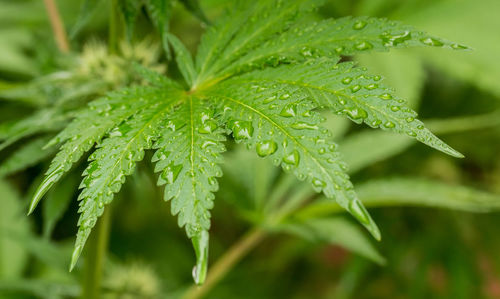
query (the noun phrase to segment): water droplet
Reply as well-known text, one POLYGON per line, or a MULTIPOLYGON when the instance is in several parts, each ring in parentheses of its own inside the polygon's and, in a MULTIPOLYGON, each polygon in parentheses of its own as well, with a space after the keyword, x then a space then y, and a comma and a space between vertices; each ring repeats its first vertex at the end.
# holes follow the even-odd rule
POLYGON ((380 81, 381 80, 381 76, 377 75, 376 74, 373 78, 374 81, 380 81))
POLYGON ((389 128, 394 128, 395 126, 395 124, 393 122, 389 121, 388 121, 384 123, 384 127, 389 128))
POLYGON ((396 112, 400 110, 400 107, 398 106, 391 106, 391 111, 396 112))
POLYGON ((276 152, 277 148, 277 143, 271 140, 267 140, 265 141, 264 141, 257 143, 256 147, 256 151, 259 156, 261 157, 265 157, 270 155, 276 152))
POLYGON ((373 48, 373 45, 370 43, 366 41, 362 41, 364 42, 361 42, 357 44, 356 44, 355 48, 358 50, 368 50, 373 48))
POLYGON ((379 97, 384 100, 388 100, 392 99, 392 95, 388 93, 385 93, 379 96, 379 97))
POLYGON ((298 122, 293 124, 290 126, 294 129, 300 129, 298 130, 305 129, 317 130, 318 128, 318 126, 309 124, 304 122, 298 122))
POLYGON ((367 23, 365 21, 360 20, 356 21, 353 25, 353 29, 358 30, 360 30, 366 27, 367 23))
POLYGON ((248 139, 252 137, 254 129, 252 123, 248 121, 231 121, 230 123, 230 127, 233 133, 234 138, 237 140, 248 139))
POLYGON ((300 52, 302 56, 307 57, 311 57, 313 56, 312 51, 311 49, 307 47, 303 47, 300 52))
POLYGON ((163 181, 169 184, 170 184, 174 183, 177 178, 183 167, 183 165, 179 164, 180 165, 175 165, 172 161, 162 173, 160 176, 163 181))
POLYGON ((281 95, 280 98, 280 99, 284 100, 289 98, 290 96, 290 94, 286 93, 285 93, 281 95))
POLYGON ((217 130, 217 125, 214 121, 210 120, 206 120, 206 121, 202 123, 202 126, 198 128, 198 131, 203 134, 207 134, 212 133, 216 128, 217 130))
POLYGON ((319 188, 324 188, 326 185, 327 184, 323 181, 315 178, 315 179, 312 180, 312 183, 314 187, 319 188))
POLYGON ((386 46, 396 46, 406 41, 411 39, 411 35, 410 31, 407 30, 400 34, 383 34, 380 36, 382 40, 386 46))
POLYGON ((466 46, 455 43, 451 45, 451 48, 457 50, 461 50, 470 49, 466 46))
POLYGON ((355 93, 361 89, 361 86, 359 85, 355 85, 350 88, 353 93, 355 93))
POLYGON ((442 42, 437 39, 430 37, 426 37, 428 38, 422 38, 420 41, 424 44, 428 46, 433 46, 440 47, 444 45, 443 42, 442 42))
POLYGON ((284 117, 295 117, 297 113, 297 108, 295 104, 288 104, 281 110, 280 115, 284 117))
POLYGON ((298 152, 298 151, 295 150, 290 153, 284 156, 283 158, 283 162, 290 165, 298 166, 300 160, 300 156, 298 152))
POLYGON ((345 77, 341 82, 346 85, 351 83, 352 82, 352 78, 350 77, 345 77))
POLYGON ((346 108, 342 111, 345 113, 351 118, 355 120, 362 119, 366 118, 368 115, 366 111, 364 109, 356 107, 352 107, 350 108, 346 108))
POLYGON ((406 122, 410 123, 414 121, 416 119, 413 117, 407 117, 406 120, 406 122))
POLYGON ((268 99, 263 100, 263 103, 266 104, 273 102, 277 98, 276 95, 274 95, 267 98, 268 99))
POLYGON ((376 84, 372 84, 374 83, 370 84, 364 87, 367 88, 365 89, 372 90, 378 88, 378 85, 376 84))

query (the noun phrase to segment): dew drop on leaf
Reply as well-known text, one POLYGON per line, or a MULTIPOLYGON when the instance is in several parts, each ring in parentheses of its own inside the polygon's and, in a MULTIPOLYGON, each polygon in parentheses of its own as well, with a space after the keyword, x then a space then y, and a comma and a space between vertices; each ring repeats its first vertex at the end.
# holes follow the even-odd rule
POLYGON ((203 134, 207 134, 211 133, 215 130, 217 129, 217 125, 214 121, 210 120, 207 120, 202 123, 201 127, 198 128, 198 131, 203 134))
POLYGON ((365 119, 368 115, 366 111, 364 109, 356 107, 352 107, 354 108, 347 108, 342 111, 345 113, 351 118, 355 120, 365 119))
POLYGON ((319 179, 316 179, 316 178, 312 180, 312 183, 314 187, 319 188, 324 188, 326 185, 327 184, 323 181, 319 179))
POLYGON ((436 39, 431 37, 427 37, 420 40, 422 43, 428 46, 433 46, 440 47, 444 45, 443 42, 440 41, 436 39))
POLYGON ((394 128, 395 126, 395 124, 393 122, 389 121, 388 121, 384 123, 384 127, 389 128, 394 128))
POLYGON ((290 165, 298 166, 300 160, 300 156, 298 152, 298 151, 295 150, 290 153, 284 156, 283 158, 283 162, 290 165))
POLYGON ((299 130, 306 129, 317 130, 318 128, 318 126, 309 124, 304 122, 298 122, 294 123, 290 126, 294 129, 298 129, 299 130))
POLYGON ((281 110, 280 115, 284 117, 295 117, 297 113, 297 108, 295 104, 288 104, 281 110))
POLYGON ((359 20, 360 21, 356 21, 353 25, 353 29, 358 30, 360 30, 366 27, 367 23, 365 21, 359 20))
POLYGON ((380 98, 384 100, 388 100, 392 99, 392 95, 388 93, 383 93, 385 94, 380 95, 380 98))
POLYGON ((396 46, 406 41, 411 39, 411 35, 410 31, 404 31, 403 33, 399 34, 385 34, 381 35, 381 38, 384 43, 384 45, 389 46, 396 46))
POLYGON ((355 85, 350 88, 353 93, 354 93, 360 90, 361 88, 361 86, 359 85, 355 85))
POLYGON ((172 162, 163 172, 161 175, 161 177, 166 183, 170 184, 174 183, 183 167, 181 164, 177 165, 176 165, 172 162))
POLYGON ((252 137, 254 129, 252 123, 248 121, 232 121, 230 124, 233 133, 234 139, 239 140, 248 139, 252 137))
POLYGON ((362 41, 364 42, 361 42, 357 44, 356 44, 355 48, 358 50, 368 50, 373 48, 373 45, 370 43, 366 41, 362 41))
POLYGON ((352 78, 350 77, 345 77, 341 82, 346 85, 351 83, 352 82, 352 78))
POLYGON ((261 157, 265 157, 270 155, 276 152, 277 148, 277 143, 271 140, 267 140, 265 141, 264 141, 257 143, 256 147, 256 151, 259 156, 261 157))

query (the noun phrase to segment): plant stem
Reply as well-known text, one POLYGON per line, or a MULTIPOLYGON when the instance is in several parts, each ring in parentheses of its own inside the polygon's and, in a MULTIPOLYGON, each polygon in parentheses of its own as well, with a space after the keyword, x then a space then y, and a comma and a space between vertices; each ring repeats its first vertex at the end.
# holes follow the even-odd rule
POLYGON ((52 32, 54 33, 54 37, 56 41, 57 46, 62 53, 69 53, 69 47, 68 36, 66 33, 66 29, 64 29, 64 25, 61 19, 61 16, 54 0, 43 0, 50 22, 51 27, 52 25, 52 32))
POLYGON ((106 254, 108 243, 110 227, 110 214, 111 216, 110 208, 108 207, 98 221, 94 230, 89 239, 87 250, 87 255, 85 261, 85 272, 82 296, 82 298, 91 298, 96 299, 100 298, 101 288, 102 272, 106 254))
POLYGON ((201 298, 206 294, 237 264, 245 255, 259 244, 263 240, 266 235, 266 232, 259 228, 255 228, 247 233, 224 254, 214 265, 209 271, 205 283, 200 286, 193 285, 191 288, 189 288, 184 296, 184 299, 196 299, 201 298))
POLYGON ((111 0, 111 3, 109 19, 109 27, 108 46, 108 50, 110 54, 117 54, 118 50, 119 30, 120 23, 119 22, 119 8, 117 0, 111 0))
POLYGON ((61 18, 56 4, 54 0, 44 0, 45 7, 49 18, 58 49, 63 53, 68 53, 70 49, 68 40, 66 32, 61 18))

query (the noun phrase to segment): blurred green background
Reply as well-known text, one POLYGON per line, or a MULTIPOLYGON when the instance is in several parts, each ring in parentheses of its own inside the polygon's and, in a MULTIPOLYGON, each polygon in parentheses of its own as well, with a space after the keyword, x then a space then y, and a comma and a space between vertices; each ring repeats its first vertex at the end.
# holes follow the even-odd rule
MULTIPOLYGON (((468 45, 473 51, 460 52, 441 49, 412 49, 351 57, 375 74, 383 75, 387 83, 416 110, 432 131, 467 157, 459 160, 442 154, 403 136, 373 130, 327 114, 327 126, 331 129, 347 163, 357 191, 382 231, 382 242, 376 242, 336 206, 262 159, 229 141, 220 188, 212 218, 211 241, 211 266, 243 240, 253 240, 241 258, 220 281, 207 291, 206 298, 500 298, 500 207, 500 0, 331 0, 316 12, 315 18, 367 15, 399 20, 441 37, 468 45)), ((168 64, 159 47, 160 42, 145 15, 140 15, 132 42, 122 44, 123 58, 111 57, 106 52, 108 1, 100 1, 98 8, 79 19, 82 1, 68 0, 56 1, 70 36, 71 54, 63 56, 58 52, 42 0, 0 0, 0 298, 71 298, 80 297, 83 262, 70 274, 67 269, 76 230, 78 185, 83 162, 55 188, 33 216, 26 217, 28 203, 56 149, 40 149, 69 119, 54 118, 53 107, 62 100, 67 111, 74 111, 93 98, 134 80, 127 73, 132 59, 156 69, 178 75, 174 66, 168 64)), ((179 298, 192 288, 191 268, 195 264, 192 248, 162 198, 162 189, 156 186, 149 153, 114 202, 108 255, 103 280, 103 298, 179 298)), ((172 12, 171 31, 194 51, 205 26, 179 3, 172 12)), ((215 20, 229 1, 205 0, 200 3, 209 20, 215 20)))

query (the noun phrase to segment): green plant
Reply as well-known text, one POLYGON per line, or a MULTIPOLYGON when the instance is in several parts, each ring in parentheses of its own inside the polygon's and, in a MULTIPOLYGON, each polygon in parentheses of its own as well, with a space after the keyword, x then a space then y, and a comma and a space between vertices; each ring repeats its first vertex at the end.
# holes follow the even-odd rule
POLYGON ((337 153, 335 144, 328 142, 329 132, 319 126, 321 119, 313 109, 328 108, 357 122, 406 134, 451 155, 462 157, 427 130, 416 118, 416 113, 402 105, 403 101, 394 98, 389 89, 379 83, 381 76, 374 76, 348 62, 339 63, 339 55, 351 55, 363 51, 426 45, 462 49, 466 47, 439 39, 392 21, 370 18, 348 18, 311 23, 305 21, 302 16, 317 6, 321 1, 296 1, 292 3, 262 1, 255 3, 238 3, 235 8, 208 30, 200 45, 195 64, 187 51, 175 36, 164 34, 173 46, 178 66, 188 88, 167 78, 144 70, 139 70, 150 85, 122 90, 90 103, 89 108, 75 115, 75 119, 47 145, 63 144, 30 206, 30 214, 47 190, 87 151, 97 142, 99 148, 90 156, 82 186, 79 230, 71 267, 75 265, 92 228, 123 183, 126 176, 131 174, 135 163, 144 157, 144 150, 155 148, 156 171, 161 172, 159 183, 166 184, 165 200, 172 199, 172 212, 179 215, 179 225, 184 226, 195 247, 198 258, 195 280, 202 284, 206 270, 206 256, 208 248, 209 210, 213 205, 213 192, 217 190, 216 177, 223 175, 219 167, 225 134, 232 132, 235 139, 256 150, 259 156, 271 156, 274 163, 295 174, 299 179, 310 181, 317 191, 322 191, 354 215, 379 240, 380 233, 354 192, 345 171, 346 167, 337 153))
MULTIPOLYGON (((146 150, 154 149, 155 172, 160 172, 158 184, 166 184, 164 199, 172 201, 172 213, 178 215, 179 226, 184 227, 195 248, 197 260, 194 276, 196 283, 204 283, 207 269, 210 212, 218 186, 217 178, 222 175, 221 163, 227 135, 243 145, 304 181, 349 212, 364 225, 377 240, 381 234, 355 193, 347 173, 347 168, 329 131, 321 126, 323 119, 319 112, 327 110, 350 119, 356 123, 404 134, 455 157, 463 157, 431 133, 416 117, 416 113, 383 84, 381 78, 350 62, 342 61, 342 57, 368 52, 419 46, 429 46, 465 50, 465 46, 439 39, 400 23, 376 18, 359 17, 311 22, 308 14, 324 1, 239 1, 204 34, 195 60, 178 38, 168 32, 168 9, 170 1, 145 1, 153 23, 159 30, 166 55, 170 57, 169 44, 173 48, 176 64, 183 80, 176 80, 153 71, 158 69, 156 54, 150 59, 138 59, 132 71, 126 62, 137 55, 127 56, 125 50, 117 48, 116 22, 111 23, 110 54, 97 63, 97 72, 72 77, 64 91, 83 85, 82 92, 90 103, 74 103, 83 95, 58 93, 55 102, 41 109, 31 117, 4 127, 4 148, 23 137, 49 131, 48 135, 36 140, 19 155, 32 158, 32 148, 37 148, 54 132, 63 128, 48 144, 47 148, 62 145, 30 205, 30 214, 44 195, 87 152, 96 147, 89 160, 81 185, 79 230, 71 264, 73 269, 92 229, 128 176, 132 174, 136 163, 144 158, 146 150), (116 88, 104 97, 94 100, 98 96, 116 88)), ((120 6, 112 7, 112 16, 120 7, 127 25, 127 37, 133 35, 132 26, 139 9, 136 1, 119 1, 120 6)), ((348 231, 355 231, 341 221, 324 222, 320 219, 312 221, 306 225, 314 230, 324 227, 348 231)), ((309 197, 297 196, 297 202, 292 201, 277 212, 276 219, 280 219, 309 197)), ((291 225, 285 229, 307 236, 308 232, 291 225)), ((405 180, 386 183, 404 189, 405 180)), ((364 254, 380 261, 380 256, 367 249, 364 254)), ((312 205, 306 215, 319 207, 325 211, 322 200, 320 205, 312 205)), ((183 1, 196 12, 198 6, 192 1, 183 1)), ((50 83, 60 88, 60 77, 50 83)), ((270 202, 281 199, 280 194, 270 197, 270 202)), ((317 233, 319 238, 328 238, 328 233, 317 233)), ((43 80, 35 88, 49 85, 43 80)), ((45 153, 38 153, 37 159, 46 158, 45 153)), ((367 151, 358 145, 348 155, 356 150, 367 151)), ((257 233, 252 235, 255 240, 261 237, 257 233)), ((20 166, 13 161, 11 168, 20 166)), ((293 181, 287 176, 286 185, 293 181)))

